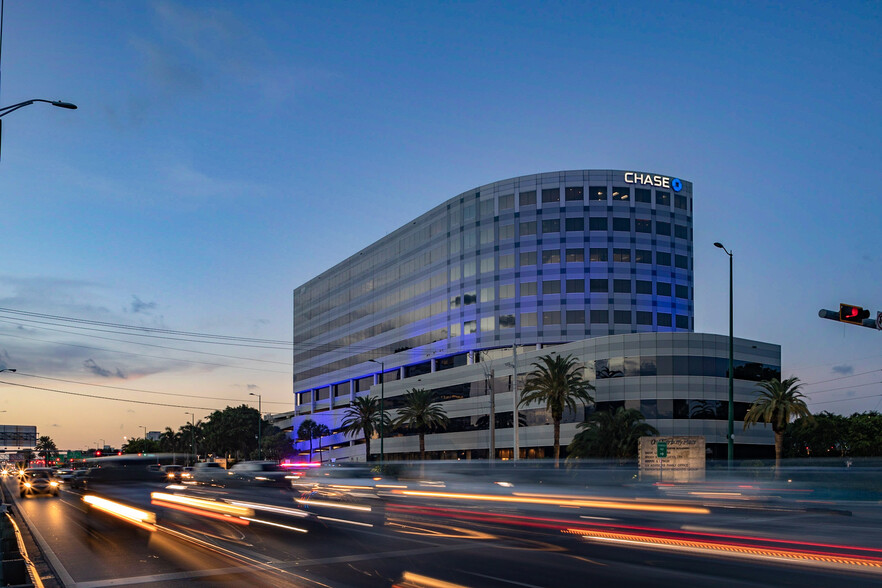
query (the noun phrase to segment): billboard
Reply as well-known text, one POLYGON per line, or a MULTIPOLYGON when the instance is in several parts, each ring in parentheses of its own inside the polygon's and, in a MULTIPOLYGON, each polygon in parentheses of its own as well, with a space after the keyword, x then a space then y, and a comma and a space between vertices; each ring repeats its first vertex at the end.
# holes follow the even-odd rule
POLYGON ((37 441, 37 430, 36 426, 0 425, 0 450, 6 450, 24 448, 34 448, 37 441))

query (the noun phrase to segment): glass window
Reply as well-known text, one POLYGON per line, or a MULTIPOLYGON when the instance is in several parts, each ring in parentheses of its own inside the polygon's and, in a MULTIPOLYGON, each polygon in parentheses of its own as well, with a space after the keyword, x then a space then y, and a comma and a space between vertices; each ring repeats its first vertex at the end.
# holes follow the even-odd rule
POLYGON ((547 219, 542 221, 542 233, 560 233, 560 219, 547 219))
POLYGON ((463 294, 463 305, 469 305, 477 303, 477 296, 476 291, 470 291, 472 292, 467 292, 463 294))
POLYGON ((663 266, 671 266, 671 254, 666 252, 656 252, 656 265, 663 266))
POLYGON ((585 324, 585 310, 567 310, 566 313, 566 320, 567 324, 585 324))
POLYGON ((688 269, 688 257, 684 255, 675 255, 675 267, 682 269, 688 269))
POLYGON ((590 320, 591 324, 609 324, 609 312, 606 310, 590 310, 590 320))
POLYGON ((561 284, 560 280, 547 280, 543 282, 543 295, 554 294, 561 294, 561 284))
POLYGON ((651 220, 645 219, 636 219, 635 224, 635 231, 642 233, 651 233, 651 220))
POLYGON ((566 263, 584 262, 584 249, 578 248, 580 249, 566 249, 566 263))
POLYGON ((639 325, 652 325, 652 312, 648 311, 636 311, 636 323, 639 325))
POLYGON ((631 310, 614 310, 614 324, 631 324, 631 310))
POLYGON ((467 278, 475 275, 476 271, 476 262, 473 260, 468 261, 464 262, 463 267, 463 277, 467 278))
POLYGON ((589 253, 589 260, 592 262, 608 262, 608 248, 590 248, 589 253))
POLYGON ((523 313, 520 314, 521 324, 522 327, 535 327, 538 325, 537 312, 531 312, 523 313))
POLYGON ((543 321, 543 326, 557 325, 561 324, 561 311, 545 311, 542 313, 543 321))
POLYGON ((583 279, 567 279, 566 282, 566 293, 583 293, 585 290, 585 284, 583 279))
POLYGON ((530 221, 528 222, 520 222, 520 235, 523 236, 536 235, 537 231, 537 221, 530 221))
POLYGON ((456 281, 461 279, 461 268, 458 264, 450 267, 450 282, 456 281))
POLYGON ((613 218, 613 231, 631 231, 631 225, 630 218, 613 218))
POLYGON ((657 404, 657 400, 653 399, 641 399, 639 409, 641 413, 645 419, 654 419, 658 418, 657 404))
POLYGON ((652 264, 652 254, 651 250, 641 250, 637 249, 635 252, 635 262, 637 263, 652 264))
POLYGON ((520 266, 525 266, 536 265, 537 261, 537 254, 534 250, 529 252, 520 252, 520 266))
POLYGON ((589 201, 607 201, 607 188, 604 186, 593 186, 589 188, 589 201))
POLYGON ((500 329, 515 328, 515 315, 511 314, 507 315, 500 315, 499 320, 499 325, 500 329))
POLYGON ((675 287, 675 294, 677 298, 686 299, 690 298, 688 294, 689 290, 688 286, 684 285, 677 284, 675 287))
POLYGON ((685 210, 687 209, 687 200, 685 196, 677 194, 675 194, 674 199, 675 208, 685 210))
POLYGON ((630 262, 630 250, 621 248, 613 248, 613 262, 630 262))
POLYGON ((489 332, 495 330, 495 317, 491 316, 492 317, 485 317, 481 318, 480 324, 480 328, 482 332, 489 332))
POLYGON ((324 387, 315 390, 316 396, 316 401, 326 400, 330 398, 330 387, 324 387))
POLYGON ((544 250, 542 253, 542 260, 543 264, 560 263, 560 250, 554 249, 556 250, 544 250))
POLYGON ((656 191, 656 206, 670 206, 670 193, 663 191, 656 191))
POLYGON ((494 201, 491 199, 480 201, 480 217, 483 218, 490 217, 494 216, 494 201))
POLYGON ((560 201, 560 188, 550 188, 548 189, 542 189, 542 203, 554 203, 560 201))
POLYGON ((537 295, 537 282, 522 282, 520 285, 520 296, 533 296, 537 295))
POLYGON ((671 224, 667 222, 663 222, 657 221, 656 224, 656 235, 669 236, 671 235, 671 224))
POLYGON ((304 391, 306 392, 302 392, 298 393, 298 400, 299 398, 298 404, 311 403, 311 391, 304 391))
POLYGON ((634 198, 636 202, 641 203, 651 203, 651 191, 648 189, 638 188, 634 188, 634 198))
POLYGON ((374 380, 373 376, 369 376, 356 380, 356 392, 368 391, 373 384, 374 380))
POLYGON ((660 296, 667 296, 667 297, 671 296, 671 284, 663 282, 657 282, 657 295, 660 296))
POLYGON ((608 279, 590 279, 590 292, 608 292, 608 279))
POLYGON ((476 217, 477 209, 476 204, 472 203, 463 206, 463 221, 474 221, 476 217))
POLYGON ((565 187, 565 197, 566 201, 578 201, 584 199, 582 186, 575 187, 565 187))
POLYGON ((463 232, 463 247, 465 251, 470 251, 475 249, 477 245, 477 235, 475 229, 470 229, 463 232))
POLYGON ((669 313, 657 313, 657 323, 659 327, 672 327, 672 315, 669 313))
POLYGON ((652 281, 636 280, 636 294, 652 294, 652 281))
POLYGON ((514 254, 499 255, 499 269, 509 269, 514 268, 515 265, 514 260, 514 254))
POLYGON ((536 205, 536 190, 520 192, 519 197, 519 203, 521 207, 527 206, 536 205))
POLYGON ((674 225, 674 234, 675 238, 683 239, 687 239, 687 227, 684 225, 674 225))
POLYGON ((480 243, 482 244, 491 243, 495 241, 494 228, 492 224, 488 226, 481 227, 480 232, 480 243))
POLYGON ((612 189, 612 199, 621 201, 625 200, 629 200, 630 196, 630 189, 627 187, 620 187, 614 186, 612 189))
POLYGON ((499 240, 513 239, 515 236, 514 224, 507 224, 505 225, 500 225, 499 230, 499 240))
POLYGON ((676 327, 680 329, 688 329, 689 327, 688 320, 688 316, 684 315, 676 315, 676 327))
POLYGON ((461 324, 459 323, 455 323, 450 325, 450 336, 453 337, 457 337, 461 336, 461 324))
POLYGON ((514 207, 514 194, 507 194, 499 197, 498 201, 499 211, 508 210, 512 210, 514 207))
POLYGON ((577 217, 575 218, 566 218, 565 223, 565 231, 584 231, 584 217, 577 217))
POLYGON ((631 293, 631 283, 630 279, 614 279, 613 281, 614 293, 631 293))
POLYGON ((510 299, 515 297, 515 288, 514 284, 501 284, 499 287, 499 299, 510 299))
POLYGON ((495 262, 493 257, 481 258, 481 273, 485 273, 493 271, 495 268, 495 262))
POLYGON ((464 335, 477 334, 477 325, 476 321, 472 320, 473 321, 468 321, 464 322, 464 335))
POLYGON ((600 231, 604 231, 608 230, 608 221, 606 217, 593 217, 589 219, 589 230, 593 231, 597 230, 600 231))
POLYGON ((481 302, 489 302, 494 300, 495 292, 494 287, 485 287, 480 290, 481 302))

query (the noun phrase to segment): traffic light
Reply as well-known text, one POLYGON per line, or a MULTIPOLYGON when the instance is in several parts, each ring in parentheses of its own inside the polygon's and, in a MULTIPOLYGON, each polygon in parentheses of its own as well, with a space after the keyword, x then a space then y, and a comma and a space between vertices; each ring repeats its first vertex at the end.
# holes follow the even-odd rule
POLYGON ((870 314, 869 310, 866 310, 858 306, 844 304, 840 304, 839 319, 842 322, 851 323, 861 325, 864 319, 869 318, 870 314))

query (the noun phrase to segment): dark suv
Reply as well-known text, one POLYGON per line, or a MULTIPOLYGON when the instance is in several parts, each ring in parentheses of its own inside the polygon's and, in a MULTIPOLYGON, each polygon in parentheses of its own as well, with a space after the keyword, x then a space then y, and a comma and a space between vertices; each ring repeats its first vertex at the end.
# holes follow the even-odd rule
POLYGON ((27 468, 19 479, 19 489, 20 497, 23 498, 28 495, 37 495, 42 494, 58 496, 60 483, 54 476, 52 470, 41 468, 27 468))

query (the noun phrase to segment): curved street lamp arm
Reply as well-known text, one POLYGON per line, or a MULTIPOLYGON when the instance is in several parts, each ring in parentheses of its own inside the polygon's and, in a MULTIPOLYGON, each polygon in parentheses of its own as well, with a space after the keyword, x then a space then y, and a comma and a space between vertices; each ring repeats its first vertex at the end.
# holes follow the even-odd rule
POLYGON ((33 104, 37 102, 47 103, 57 107, 68 109, 77 109, 76 105, 72 103, 61 101, 56 101, 41 99, 32 99, 5 107, 0 108, 0 117, 4 116, 19 109, 33 104))

